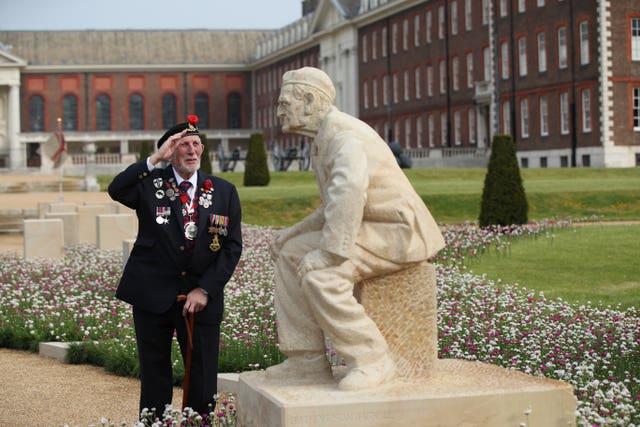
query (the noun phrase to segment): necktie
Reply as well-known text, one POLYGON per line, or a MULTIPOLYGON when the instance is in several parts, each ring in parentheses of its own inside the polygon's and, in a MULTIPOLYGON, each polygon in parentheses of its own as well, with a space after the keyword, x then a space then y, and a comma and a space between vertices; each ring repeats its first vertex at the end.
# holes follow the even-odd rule
POLYGON ((192 254, 195 243, 195 238, 197 233, 198 219, 198 212, 188 194, 188 190, 193 185, 188 181, 184 181, 179 184, 180 190, 180 199, 182 203, 182 211, 184 222, 184 233, 186 241, 185 247, 188 255, 192 254))

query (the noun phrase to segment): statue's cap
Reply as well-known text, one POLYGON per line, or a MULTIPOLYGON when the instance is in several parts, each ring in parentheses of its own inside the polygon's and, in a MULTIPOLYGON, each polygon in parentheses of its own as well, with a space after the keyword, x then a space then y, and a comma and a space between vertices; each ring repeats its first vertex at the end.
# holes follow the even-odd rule
POLYGON ((304 67, 297 69, 288 71, 284 73, 282 80, 282 87, 289 84, 300 85, 306 85, 314 88, 325 94, 332 103, 335 99, 336 93, 335 88, 329 76, 323 71, 317 68, 311 67, 304 67))

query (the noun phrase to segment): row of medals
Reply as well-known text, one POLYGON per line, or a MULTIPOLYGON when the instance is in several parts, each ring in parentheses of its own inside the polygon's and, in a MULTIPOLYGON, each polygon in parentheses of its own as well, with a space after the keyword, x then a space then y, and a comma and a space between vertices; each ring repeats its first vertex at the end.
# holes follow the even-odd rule
MULTIPOLYGON (((157 190, 154 196, 158 199, 161 199, 166 196, 172 201, 176 199, 177 193, 171 186, 165 191, 161 188, 163 184, 162 178, 156 178, 154 181, 154 185, 157 190)), ((227 228, 222 226, 218 227, 211 226, 208 230, 210 234, 214 234, 212 242, 209 246, 211 250, 215 252, 219 250, 221 246, 218 237, 219 234, 225 236, 228 234, 227 228)), ((197 234, 198 228, 194 221, 190 220, 184 226, 184 234, 186 239, 190 240, 194 240, 197 234)), ((159 214, 156 219, 157 224, 168 224, 169 220, 170 210, 167 210, 167 213, 159 214)), ((206 197, 201 197, 203 207, 208 208, 212 203, 210 194, 207 194, 206 197)), ((183 218, 191 214, 187 208, 183 207, 182 210, 183 218)), ((191 210, 193 210, 193 202, 191 202, 191 210)))

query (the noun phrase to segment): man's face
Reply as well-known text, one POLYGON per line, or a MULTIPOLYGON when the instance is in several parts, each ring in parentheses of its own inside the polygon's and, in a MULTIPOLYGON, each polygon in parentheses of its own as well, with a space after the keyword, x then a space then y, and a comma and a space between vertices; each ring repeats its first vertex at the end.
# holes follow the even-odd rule
POLYGON ((277 116, 281 123, 283 133, 294 133, 297 131, 304 129, 305 120, 304 119, 304 103, 302 99, 297 99, 293 93, 293 86, 289 84, 282 87, 278 101, 277 112, 276 110, 277 116))
POLYGON ((201 157, 203 150, 203 146, 198 135, 189 135, 182 138, 178 141, 175 150, 172 155, 172 164, 174 168, 182 177, 186 179, 188 178, 199 169, 201 157))

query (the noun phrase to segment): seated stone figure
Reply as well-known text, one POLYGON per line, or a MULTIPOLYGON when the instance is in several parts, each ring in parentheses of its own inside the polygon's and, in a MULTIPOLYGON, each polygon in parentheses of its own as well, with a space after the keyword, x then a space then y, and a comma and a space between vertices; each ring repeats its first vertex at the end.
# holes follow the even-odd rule
POLYGON ((283 379, 304 378, 314 382, 332 380, 332 372, 325 354, 325 335, 344 360, 348 370, 337 386, 342 390, 360 390, 377 386, 393 378, 397 369, 386 342, 379 329, 354 296, 354 284, 367 279, 400 271, 424 261, 444 246, 444 240, 431 214, 402 171, 388 146, 371 127, 354 117, 340 111, 333 104, 336 92, 333 83, 327 74, 316 68, 305 67, 284 73, 277 109, 283 132, 304 135, 313 138, 311 146, 311 163, 320 190, 321 204, 314 212, 292 227, 282 230, 276 237, 270 248, 275 264, 275 299, 280 349, 287 358, 282 364, 267 368, 266 379, 283 379))

